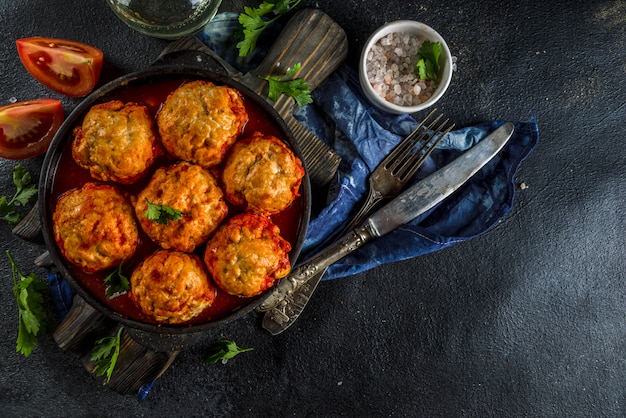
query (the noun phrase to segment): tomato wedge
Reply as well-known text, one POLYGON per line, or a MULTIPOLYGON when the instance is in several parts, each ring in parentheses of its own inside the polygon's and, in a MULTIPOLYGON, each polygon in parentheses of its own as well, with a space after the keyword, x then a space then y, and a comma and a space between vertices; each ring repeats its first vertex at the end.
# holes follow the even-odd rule
POLYGON ((0 108, 0 157, 9 159, 18 160, 34 157, 43 154, 47 149, 54 135, 58 130, 64 119, 64 115, 61 102, 55 99, 39 99, 35 100, 14 103, 0 108))
POLYGON ((40 82, 49 88, 59 93, 72 97, 83 97, 93 90, 99 79, 103 61, 103 54, 101 50, 90 45, 74 41, 42 37, 22 38, 16 41, 19 56, 23 64, 30 74, 40 82))

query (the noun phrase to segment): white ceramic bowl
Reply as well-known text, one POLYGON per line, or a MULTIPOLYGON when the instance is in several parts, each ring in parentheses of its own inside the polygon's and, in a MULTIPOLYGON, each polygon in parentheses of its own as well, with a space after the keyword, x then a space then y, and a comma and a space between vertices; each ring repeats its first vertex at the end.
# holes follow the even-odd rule
POLYGON ((409 20, 400 20, 386 24, 373 33, 366 42, 361 55, 359 65, 359 76, 361 86, 368 100, 377 108, 392 113, 399 114, 414 113, 425 109, 431 106, 441 98, 449 86, 452 75, 452 57, 449 49, 445 41, 434 29, 420 22, 409 20), (380 96, 374 89, 367 78, 366 67, 366 61, 367 55, 372 46, 380 39, 388 34, 393 33, 409 33, 424 37, 433 42, 440 42, 442 46, 440 61, 440 72, 436 90, 429 99, 417 105, 407 106, 401 106, 393 103, 380 96))

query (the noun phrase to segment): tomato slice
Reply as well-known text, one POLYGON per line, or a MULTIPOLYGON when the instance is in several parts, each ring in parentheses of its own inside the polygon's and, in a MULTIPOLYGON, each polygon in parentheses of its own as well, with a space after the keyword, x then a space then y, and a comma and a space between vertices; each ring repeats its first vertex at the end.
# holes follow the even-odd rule
POLYGON ((18 160, 34 157, 43 154, 47 149, 54 135, 58 130, 64 119, 64 115, 61 102, 55 99, 39 99, 35 100, 14 103, 0 108, 0 157, 9 159, 18 160))
POLYGON ((19 56, 23 64, 30 74, 40 82, 49 88, 59 93, 72 97, 83 97, 93 90, 99 79, 103 61, 103 54, 101 50, 90 45, 74 41, 41 37, 22 38, 16 41, 19 56))

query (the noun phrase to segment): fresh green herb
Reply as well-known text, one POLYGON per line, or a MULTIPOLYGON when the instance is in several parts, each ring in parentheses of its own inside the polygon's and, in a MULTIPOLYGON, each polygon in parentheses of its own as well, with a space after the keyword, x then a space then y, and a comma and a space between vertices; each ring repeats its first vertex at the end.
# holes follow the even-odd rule
POLYGON ((294 98, 299 106, 301 106, 312 103, 310 88, 304 79, 299 78, 290 80, 282 80, 285 78, 298 72, 301 67, 301 63, 296 63, 293 68, 287 71, 287 73, 281 76, 260 76, 258 77, 267 81, 269 85, 268 97, 275 102, 280 94, 285 94, 294 98))
POLYGON ((256 48, 256 44, 259 37, 266 27, 278 19, 297 6, 301 0, 265 0, 256 8, 244 6, 244 12, 239 15, 238 20, 243 28, 243 40, 237 43, 237 47, 239 51, 239 56, 245 57, 256 48), (270 13, 273 17, 269 18, 270 13))
POLYGON ((166 224, 170 221, 180 220, 184 214, 184 216, 190 216, 188 214, 176 209, 166 205, 162 205, 151 203, 147 198, 145 199, 148 204, 147 210, 145 211, 144 216, 150 220, 156 222, 160 224, 166 224))
POLYGON ((439 75, 440 68, 439 67, 439 60, 441 52, 441 42, 433 42, 426 40, 428 41, 424 41, 418 52, 418 61, 416 65, 416 70, 418 73, 421 80, 437 80, 439 75))
POLYGON ((106 276, 104 282, 106 290, 105 291, 106 297, 110 299, 120 294, 122 294, 130 290, 130 283, 128 278, 123 274, 122 269, 122 262, 113 272, 106 276))
POLYGON ((16 192, 12 198, 8 200, 7 196, 0 196, 0 219, 1 219, 11 224, 18 224, 24 217, 26 215, 17 211, 18 206, 26 206, 37 193, 37 188, 35 184, 32 184, 32 179, 30 174, 20 163, 13 168, 13 182, 16 187, 16 192))
POLYGON ((11 264, 13 280, 14 281, 13 292, 17 302, 19 315, 19 324, 16 351, 22 354, 26 357, 30 355, 38 343, 38 338, 45 330, 45 322, 46 315, 43 304, 44 299, 43 292, 47 287, 33 272, 28 276, 24 276, 17 267, 9 250, 6 253, 11 264))
POLYGON ((209 355, 205 361, 209 364, 215 364, 221 360, 227 360, 232 358, 239 354, 244 352, 253 350, 253 348, 242 348, 238 347, 236 343, 232 341, 226 340, 217 340, 209 349, 209 355))
POLYGON ((105 337, 96 341, 91 355, 91 360, 95 362, 95 375, 99 377, 106 374, 107 382, 109 382, 119 356, 121 343, 121 335, 124 327, 120 327, 115 337, 105 337))

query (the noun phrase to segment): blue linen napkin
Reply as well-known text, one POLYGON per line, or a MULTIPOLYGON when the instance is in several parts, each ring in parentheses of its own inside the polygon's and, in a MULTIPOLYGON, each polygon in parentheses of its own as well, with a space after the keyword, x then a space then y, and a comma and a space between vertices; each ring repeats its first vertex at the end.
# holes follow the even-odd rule
MULTIPOLYGON (((439 250, 483 234, 509 212, 513 203, 515 192, 514 176, 520 164, 534 148, 538 140, 538 127, 535 121, 525 122, 514 122, 515 132, 505 148, 464 186, 432 210, 385 236, 370 243, 331 266, 323 279, 327 280, 355 274, 386 263, 407 259, 439 250)), ((313 92, 316 104, 334 120, 339 131, 332 146, 344 157, 337 181, 338 194, 310 224, 304 247, 304 252, 310 252, 343 225, 367 192, 367 177, 390 150, 419 123, 410 116, 390 116, 371 107, 362 94, 357 76, 350 68, 343 67, 313 92)), ((416 174, 413 183, 448 163, 506 121, 498 120, 459 129, 451 132, 444 138, 425 165, 416 174)), ((303 108, 295 115, 305 124, 313 118, 300 116, 309 112, 303 108)))

